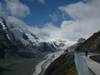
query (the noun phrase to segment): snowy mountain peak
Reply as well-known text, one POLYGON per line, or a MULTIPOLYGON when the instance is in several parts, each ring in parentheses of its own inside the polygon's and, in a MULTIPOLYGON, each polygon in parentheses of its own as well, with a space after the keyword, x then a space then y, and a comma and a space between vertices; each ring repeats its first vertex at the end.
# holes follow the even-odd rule
POLYGON ((29 43, 33 44, 37 44, 38 42, 38 37, 34 34, 28 31, 26 27, 27 27, 24 23, 14 18, 10 17, 9 16, 6 20, 1 18, 0 20, 0 24, 4 27, 5 30, 7 28, 4 26, 7 26, 8 30, 6 31, 10 34, 9 35, 11 39, 13 35, 13 37, 16 41, 20 41, 23 45, 26 45, 24 46, 31 44, 29 43))

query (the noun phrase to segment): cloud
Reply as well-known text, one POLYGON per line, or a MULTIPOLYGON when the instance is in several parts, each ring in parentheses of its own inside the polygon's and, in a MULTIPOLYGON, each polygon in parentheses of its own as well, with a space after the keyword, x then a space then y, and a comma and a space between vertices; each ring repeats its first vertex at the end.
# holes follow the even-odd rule
MULTIPOLYGON (((31 27, 32 26, 27 26, 27 29, 34 33, 43 41, 50 41, 61 40, 59 39, 64 40, 65 40, 69 41, 67 40, 75 41, 82 37, 85 38, 87 38, 95 32, 98 32, 96 31, 100 30, 100 11, 98 7, 100 7, 100 0, 92 0, 86 3, 82 2, 81 1, 76 3, 64 6, 60 6, 59 8, 61 12, 65 14, 69 14, 70 17, 72 17, 72 20, 68 21, 69 20, 63 20, 61 24, 61 28, 60 26, 59 28, 54 25, 55 24, 49 23, 45 24, 45 27, 41 28, 39 28, 35 26, 31 27)), ((0 11, 3 11, 1 12, 0 13, 1 14, 6 14, 6 12, 5 11, 9 10, 12 15, 15 16, 25 16, 29 14, 29 8, 18 0, 6 0, 7 5, 7 9, 6 10, 1 9, 3 8, 3 6, 0 2, 0 11)), ((10 15, 9 20, 10 22, 14 22, 14 25, 21 25, 25 26, 27 25, 20 20, 15 18, 17 17, 11 17, 10 15)), ((48 15, 55 21, 57 17, 56 15, 55 15, 48 15)))
POLYGON ((95 21, 90 19, 86 20, 81 20, 73 21, 69 24, 68 25, 68 21, 63 21, 61 25, 61 30, 63 38, 69 39, 75 41, 82 37, 84 38, 88 38, 89 37, 95 32, 99 31, 100 29, 100 24, 99 26, 100 22, 99 19, 95 19, 95 21))
POLYGON ((44 40, 52 40, 63 39, 68 40, 75 41, 82 37, 84 38, 88 38, 89 37, 95 32, 96 32, 100 30, 100 11, 98 7, 100 7, 100 0, 94 0, 90 1, 86 2, 88 3, 81 2, 81 1, 76 3, 65 6, 61 6, 59 7, 60 11, 64 12, 62 13, 70 14, 68 15, 72 17, 72 20, 69 21, 65 20, 62 21, 61 26, 60 28, 55 27, 52 23, 49 23, 46 25, 47 26, 43 28, 33 27, 33 29, 30 29, 34 32, 44 40))
POLYGON ((49 16, 53 22, 59 21, 58 20, 58 15, 56 14, 50 14, 49 16))
POLYGON ((12 16, 21 16, 22 17, 27 15, 31 12, 30 11, 29 7, 24 4, 21 2, 19 1, 21 0, 5 0, 6 4, 6 6, 8 10, 12 16))
POLYGON ((82 1, 76 3, 64 6, 61 6, 59 7, 60 11, 64 11, 62 12, 70 15, 68 16, 71 16, 73 20, 70 21, 72 21, 69 25, 67 22, 69 21, 63 21, 61 25, 62 31, 62 35, 68 39, 76 40, 77 39, 81 37, 87 38, 95 32, 99 31, 100 29, 100 20, 99 22, 100 18, 100 11, 98 7, 100 7, 100 0, 93 0, 89 1, 87 3, 81 2, 82 1))
POLYGON ((92 0, 86 3, 82 2, 81 1, 74 4, 72 4, 65 6, 60 6, 59 8, 60 10, 65 12, 69 14, 72 18, 76 20, 77 19, 86 19, 95 18, 99 17, 100 19, 100 13, 99 15, 100 11, 98 7, 100 7, 100 0, 92 0))
POLYGON ((29 0, 33 2, 38 2, 42 4, 45 4, 45 0, 29 0))
POLYGON ((37 36, 40 37, 40 39, 41 41, 53 41, 54 40, 60 39, 59 35, 58 35, 60 32, 59 31, 60 29, 54 26, 52 23, 49 23, 45 25, 45 27, 42 28, 38 28, 38 27, 29 27, 29 29, 31 32, 35 33, 37 36), (57 34, 58 33, 58 34, 57 34))
POLYGON ((24 17, 30 14, 30 10, 28 6, 24 4, 19 0, 4 0, 6 1, 2 3, 1 1, 0 4, 0 16, 6 17, 10 15, 11 16, 20 17, 24 17))
POLYGON ((66 21, 66 20, 62 22, 62 23, 60 28, 56 27, 51 23, 46 24, 45 27, 41 28, 34 26, 30 27, 32 26, 27 26, 24 22, 15 17, 9 16, 7 19, 8 23, 9 22, 8 24, 12 25, 11 24, 15 26, 13 27, 20 29, 19 27, 23 28, 25 28, 21 30, 25 30, 29 29, 28 30, 34 34, 36 34, 40 39, 40 41, 52 41, 61 40, 65 40, 69 42, 74 43, 74 41, 78 40, 77 39, 82 37, 87 38, 95 32, 99 30, 100 29, 100 25, 98 23, 100 23, 99 19, 94 19, 97 21, 89 20, 91 19, 84 21, 86 20, 82 21, 84 20, 80 21, 78 20, 74 22, 75 21, 66 21), (94 24, 96 24, 97 22, 97 25, 94 24), (26 27, 27 29, 25 29, 26 27))
POLYGON ((26 28, 27 24, 26 26, 26 23, 19 19, 13 16, 8 16, 6 19, 8 26, 12 26, 18 29, 24 28, 22 30, 26 28))

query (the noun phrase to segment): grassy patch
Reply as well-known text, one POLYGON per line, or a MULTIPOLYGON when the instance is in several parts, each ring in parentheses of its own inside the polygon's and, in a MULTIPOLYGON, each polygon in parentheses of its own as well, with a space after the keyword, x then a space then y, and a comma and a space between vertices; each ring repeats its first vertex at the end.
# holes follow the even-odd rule
POLYGON ((51 64, 47 69, 48 70, 46 70, 44 75, 77 75, 76 69, 74 65, 74 59, 73 55, 70 55, 66 53, 62 55, 58 58, 52 63, 51 64))
POLYGON ((76 69, 75 65, 72 65, 67 71, 66 75, 78 75, 76 69))

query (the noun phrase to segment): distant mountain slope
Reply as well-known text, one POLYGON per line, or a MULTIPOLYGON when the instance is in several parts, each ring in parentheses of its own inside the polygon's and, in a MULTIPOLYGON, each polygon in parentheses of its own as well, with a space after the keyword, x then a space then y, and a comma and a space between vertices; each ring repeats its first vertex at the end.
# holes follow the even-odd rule
POLYGON ((72 45, 66 48, 68 49, 64 50, 67 52, 74 52, 77 47, 84 42, 85 42, 85 39, 84 38, 80 38, 77 42, 72 45))
POLYGON ((33 46, 38 44, 39 39, 36 35, 32 33, 27 30, 26 25, 25 27, 23 23, 18 23, 19 21, 18 22, 14 21, 11 19, 10 20, 8 19, 0 18, 0 54, 5 55, 5 53, 9 53, 13 54, 21 50, 25 51, 26 49, 28 53, 29 52, 32 50, 33 46))

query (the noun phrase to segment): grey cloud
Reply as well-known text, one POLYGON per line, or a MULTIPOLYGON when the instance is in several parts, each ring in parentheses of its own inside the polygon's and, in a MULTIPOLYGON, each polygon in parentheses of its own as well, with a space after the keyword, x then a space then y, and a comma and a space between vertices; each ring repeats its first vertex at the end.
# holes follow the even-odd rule
MULTIPOLYGON (((59 7, 60 11, 68 13, 74 20, 67 21, 67 20, 62 21, 61 27, 60 28, 56 27, 51 23, 46 24, 45 27, 41 28, 36 27, 32 26, 34 27, 27 26, 28 30, 29 30, 34 33, 40 37, 42 41, 49 41, 61 39, 68 40, 75 41, 79 38, 84 37, 82 38, 87 38, 95 32, 98 32, 96 31, 100 30, 100 11, 98 7, 100 7, 100 0, 93 0, 89 3, 83 4, 85 3, 80 2, 73 4, 65 6, 61 6, 59 7)), ((11 10, 12 12, 13 15, 19 15, 20 17, 22 14, 22 17, 24 12, 23 11, 27 9, 28 12, 30 10, 27 7, 24 9, 23 10, 24 7, 22 3, 19 3, 19 0, 9 0, 5 0, 8 1, 8 6, 10 5, 9 2, 10 1, 13 3, 15 3, 15 1, 17 1, 17 3, 22 4, 22 8, 20 8, 18 7, 17 9, 16 4, 14 8, 10 8, 9 9, 10 12, 11 10), (18 10, 21 9, 19 10, 23 9, 22 11, 20 15, 18 11, 18 14, 17 13, 17 11, 15 12, 12 11, 13 10, 18 10)), ((25 25, 25 23, 24 23, 18 19, 17 19, 14 17, 9 17, 9 19, 10 21, 15 23, 14 25, 18 24, 21 25, 25 25)), ((0 4, 0 8, 2 8, 2 4, 0 4)), ((1 9, 0 10, 1 11, 4 12, 1 9)), ((13 5, 12 3, 11 6, 10 7, 13 5)), ((25 14, 26 16, 26 11, 25 14)), ((1 15, 1 12, 0 13, 1 15)))
POLYGON ((19 1, 21 0, 5 0, 6 4, 8 10, 12 16, 21 16, 22 17, 27 15, 31 12, 30 11, 29 7, 24 4, 21 2, 19 1))
POLYGON ((87 3, 85 3, 81 2, 81 1, 74 4, 72 4, 65 6, 60 6, 59 8, 60 10, 65 12, 69 14, 72 18, 76 20, 77 19, 88 19, 100 17, 100 13, 99 15, 100 11, 98 7, 100 7, 100 0, 92 0, 87 3))
POLYGON ((78 2, 74 4, 72 4, 65 6, 61 6, 59 7, 60 11, 62 11, 64 14, 65 12, 71 16, 74 20, 67 21, 67 20, 62 21, 61 27, 59 28, 56 27, 52 24, 48 24, 48 26, 41 29, 37 27, 36 27, 32 29, 34 32, 38 32, 37 35, 39 35, 43 33, 47 34, 44 36, 46 40, 52 40, 63 39, 75 41, 79 39, 77 38, 82 38, 80 37, 86 38, 90 37, 93 33, 99 31, 100 29, 100 11, 98 7, 100 7, 100 1, 98 0, 93 0, 87 3, 79 2, 78 2))
POLYGON ((0 16, 4 16, 7 17, 8 15, 13 16, 20 17, 24 17, 28 15, 29 15, 30 11, 29 7, 24 4, 21 2, 19 1, 21 0, 5 0, 5 3, 0 3, 0 16))
POLYGON ((74 20, 72 20, 72 23, 68 24, 67 22, 69 21, 63 21, 61 25, 63 29, 63 32, 62 30, 64 37, 74 40, 75 40, 81 37, 87 38, 95 32, 99 31, 100 29, 100 20, 99 22, 100 18, 100 11, 98 7, 100 7, 100 0, 92 0, 90 1, 87 3, 80 2, 82 1, 76 3, 64 6, 60 6, 59 8, 61 12, 62 11, 65 12, 71 16, 74 20))

